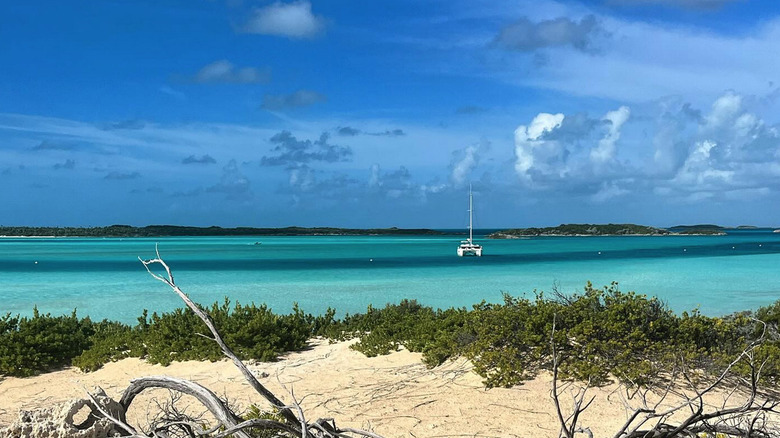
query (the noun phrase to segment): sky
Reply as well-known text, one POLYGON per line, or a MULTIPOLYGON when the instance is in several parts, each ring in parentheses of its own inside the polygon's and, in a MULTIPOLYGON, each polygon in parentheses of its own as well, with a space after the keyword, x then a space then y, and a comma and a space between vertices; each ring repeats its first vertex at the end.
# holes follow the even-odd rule
POLYGON ((468 189, 473 188, 475 228, 552 226, 563 223, 634 223, 659 226, 702 223, 780 227, 780 5, 774 0, 283 0, 111 0, 87 2, 33 1, 0 3, 0 225, 87 226, 160 224, 274 227, 294 226, 463 228, 468 224, 468 189))

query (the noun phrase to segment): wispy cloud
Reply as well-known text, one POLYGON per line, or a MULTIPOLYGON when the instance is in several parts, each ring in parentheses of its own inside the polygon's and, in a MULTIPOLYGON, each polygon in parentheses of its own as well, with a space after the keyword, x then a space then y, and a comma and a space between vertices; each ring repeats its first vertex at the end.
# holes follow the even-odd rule
POLYGON ((171 87, 167 85, 164 85, 158 88, 161 93, 171 96, 179 100, 186 100, 186 96, 183 92, 176 90, 171 87))
POLYGON ((739 2, 745 0, 608 0, 606 3, 624 6, 651 5, 653 4, 677 7, 707 10, 716 10, 729 3, 739 2))
POLYGON ((192 78, 193 81, 201 83, 232 83, 241 84, 266 83, 270 81, 271 77, 271 72, 270 68, 245 67, 237 67, 232 63, 227 60, 219 60, 202 67, 192 78))
POLYGON ((276 111, 292 109, 309 106, 327 101, 327 97, 320 93, 309 90, 299 90, 289 94, 266 94, 263 98, 261 108, 267 110, 276 111))
POLYGON ((106 123, 102 125, 102 129, 107 130, 133 130, 142 129, 146 126, 146 122, 142 120, 138 119, 130 119, 126 120, 106 123))
POLYGON ((312 38, 321 34, 325 28, 325 18, 313 14, 311 2, 304 0, 288 3, 276 2, 268 6, 255 9, 252 15, 242 29, 243 32, 287 37, 294 39, 312 38))

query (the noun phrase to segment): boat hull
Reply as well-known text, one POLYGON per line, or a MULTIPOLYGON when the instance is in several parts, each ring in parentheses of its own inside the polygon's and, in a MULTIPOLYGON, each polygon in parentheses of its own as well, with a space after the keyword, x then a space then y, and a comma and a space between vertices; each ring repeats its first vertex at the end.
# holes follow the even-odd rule
POLYGON ((482 245, 477 245, 471 244, 473 245, 462 245, 458 247, 457 251, 457 255, 461 257, 466 256, 475 256, 482 257, 482 245))

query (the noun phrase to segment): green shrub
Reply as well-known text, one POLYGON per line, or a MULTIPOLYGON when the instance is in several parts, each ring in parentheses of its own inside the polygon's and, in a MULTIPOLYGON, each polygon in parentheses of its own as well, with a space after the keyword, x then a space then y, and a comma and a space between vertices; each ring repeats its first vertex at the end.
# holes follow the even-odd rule
POLYGON ((10 313, 0 318, 0 374, 12 376, 29 376, 39 372, 70 364, 71 359, 81 353, 89 344, 89 338, 94 332, 93 325, 89 318, 78 319, 74 310, 70 316, 53 317, 49 314, 40 314, 35 307, 32 317, 12 317, 10 313))
POLYGON ((143 357, 146 351, 140 334, 124 324, 113 321, 104 320, 94 325, 94 334, 89 338, 90 346, 72 360, 72 364, 86 372, 94 371, 101 368, 106 363, 129 357, 143 357))
MULTIPOLYGON (((682 361, 690 368, 718 373, 752 342, 764 334, 772 335, 754 353, 764 364, 761 377, 764 382, 780 383, 780 341, 776 337, 780 314, 780 302, 758 309, 754 315, 768 324, 759 323, 749 311, 721 317, 708 317, 695 310, 676 315, 657 299, 619 290, 616 283, 597 290, 588 282, 583 292, 569 296, 536 293, 532 299, 505 294, 503 303, 480 303, 472 307, 442 310, 424 306, 414 300, 407 300, 336 319, 333 308, 318 317, 305 313, 295 304, 290 314, 275 314, 265 305, 231 305, 228 299, 205 308, 226 342, 241 359, 274 360, 283 352, 304 349, 312 336, 325 336, 333 340, 359 338, 352 348, 369 356, 386 354, 402 347, 422 354, 424 363, 431 368, 459 355, 470 359, 487 386, 513 386, 535 376, 541 370, 551 370, 554 344, 561 378, 585 380, 601 385, 615 379, 630 385, 650 385, 682 361)), ((144 312, 135 327, 106 320, 94 324, 89 318, 77 319, 75 311, 69 316, 40 315, 35 308, 32 317, 0 316, 0 375, 25 376, 73 363, 86 372, 100 368, 104 363, 128 357, 144 357, 148 362, 166 365, 179 360, 219 360, 224 356, 201 320, 188 308, 160 314, 144 312)), ((751 371, 745 363, 738 363, 735 370, 748 377, 751 371)))

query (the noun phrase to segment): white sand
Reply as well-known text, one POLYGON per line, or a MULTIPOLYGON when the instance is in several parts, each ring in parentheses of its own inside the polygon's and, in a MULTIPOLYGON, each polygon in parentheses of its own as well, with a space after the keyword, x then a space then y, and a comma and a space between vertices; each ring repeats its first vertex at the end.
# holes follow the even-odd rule
MULTIPOLYGON (((291 354, 279 362, 258 364, 251 367, 257 374, 268 373, 259 380, 287 403, 291 400, 288 390, 293 391, 309 419, 333 416, 339 425, 372 430, 387 437, 557 437, 559 428, 550 394, 550 375, 543 375, 518 387, 485 390, 480 377, 473 373, 468 361, 460 359, 430 370, 421 363, 419 354, 403 351, 370 359, 348 348, 348 343, 329 344, 325 341, 316 341, 310 350, 291 354)), ((233 402, 245 407, 253 402, 266 407, 265 400, 253 393, 231 362, 175 362, 169 367, 147 364, 135 358, 105 365, 99 372, 87 373, 71 368, 31 378, 6 378, 0 382, 0 425, 6 425, 15 419, 19 409, 31 409, 83 397, 83 387, 101 386, 109 396, 119 399, 122 391, 132 378, 148 375, 166 375, 186 378, 201 383, 220 395, 228 394, 233 402)), ((581 424, 590 427, 596 436, 612 436, 626 418, 626 410, 614 387, 591 389, 597 399, 582 417, 581 424)), ((148 405, 134 403, 129 417, 142 420, 148 405)))

